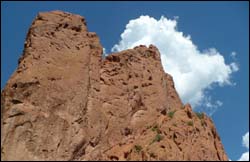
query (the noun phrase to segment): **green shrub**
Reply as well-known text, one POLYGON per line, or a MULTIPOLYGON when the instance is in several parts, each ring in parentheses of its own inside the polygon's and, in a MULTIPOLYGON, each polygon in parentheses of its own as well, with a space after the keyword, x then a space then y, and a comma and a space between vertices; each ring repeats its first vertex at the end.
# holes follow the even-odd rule
POLYGON ((157 134, 153 140, 152 143, 161 141, 163 138, 164 137, 159 134, 157 134))
POLYGON ((196 116, 200 119, 203 119, 204 117, 204 113, 202 113, 196 112, 196 116))
POLYGON ((160 131, 158 125, 157 124, 153 127, 152 128, 151 130, 153 131, 157 131, 155 132, 160 133, 160 131))
POLYGON ((193 126, 193 121, 190 121, 186 123, 190 126, 193 126))
POLYGON ((172 111, 168 113, 168 117, 173 118, 175 111, 172 111))
POLYGON ((134 147, 136 152, 139 153, 142 149, 143 148, 139 145, 135 145, 134 147))

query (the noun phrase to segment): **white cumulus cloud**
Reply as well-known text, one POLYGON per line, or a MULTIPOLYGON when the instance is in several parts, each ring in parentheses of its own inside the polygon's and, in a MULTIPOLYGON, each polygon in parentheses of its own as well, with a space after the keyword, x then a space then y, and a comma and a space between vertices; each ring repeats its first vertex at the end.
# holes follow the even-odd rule
POLYGON ((106 50, 107 49, 103 48, 103 53, 102 53, 105 57, 107 55, 106 50))
POLYGON ((230 55, 233 59, 237 59, 236 58, 237 53, 234 51, 233 52, 232 51, 230 55))
POLYGON ((249 161, 249 152, 245 152, 245 154, 244 152, 238 161, 249 161))
POLYGON ((238 161, 249 161, 249 133, 248 131, 242 138, 242 142, 243 146, 247 148, 248 150, 247 152, 243 153, 238 161))
POLYGON ((200 112, 204 112, 204 110, 207 114, 207 115, 211 116, 215 113, 217 109, 223 105, 223 102, 219 100, 213 101, 211 96, 207 96, 203 98, 202 103, 201 102, 202 107, 198 107, 197 106, 196 111, 200 112))
POLYGON ((237 64, 234 62, 230 64, 230 66, 233 72, 235 72, 239 70, 239 68, 238 64, 237 64))
MULTIPOLYGON (((157 46, 161 54, 161 58, 164 71, 172 75, 174 80, 176 89, 184 103, 189 102, 194 107, 202 105, 202 101, 208 97, 204 90, 210 89, 214 83, 221 86, 233 84, 230 81, 230 77, 232 73, 238 70, 238 65, 234 63, 228 65, 226 64, 223 56, 214 48, 209 48, 201 52, 192 41, 190 35, 184 35, 183 32, 177 30, 177 17, 172 20, 163 16, 158 20, 149 16, 139 16, 141 17, 129 21, 125 29, 121 35, 121 39, 119 43, 114 45, 111 51, 114 52, 132 48, 138 45, 147 45, 153 44, 157 46)), ((214 103, 220 107, 221 103, 214 103)))
POLYGON ((242 141, 243 145, 244 146, 249 149, 249 132, 248 132, 242 137, 242 141))

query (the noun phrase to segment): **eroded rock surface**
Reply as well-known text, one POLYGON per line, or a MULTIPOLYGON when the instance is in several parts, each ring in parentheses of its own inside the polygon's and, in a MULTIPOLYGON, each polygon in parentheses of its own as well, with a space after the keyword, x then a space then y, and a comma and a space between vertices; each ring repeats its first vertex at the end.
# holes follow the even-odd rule
POLYGON ((218 135, 211 119, 203 114, 195 114, 189 104, 183 105, 175 89, 172 77, 164 72, 161 63, 160 54, 156 46, 140 46, 117 53, 111 54, 102 60, 102 47, 96 34, 88 31, 84 17, 59 11, 39 13, 28 32, 22 57, 19 60, 18 68, 10 78, 1 94, 1 155, 3 160, 228 160, 218 135))

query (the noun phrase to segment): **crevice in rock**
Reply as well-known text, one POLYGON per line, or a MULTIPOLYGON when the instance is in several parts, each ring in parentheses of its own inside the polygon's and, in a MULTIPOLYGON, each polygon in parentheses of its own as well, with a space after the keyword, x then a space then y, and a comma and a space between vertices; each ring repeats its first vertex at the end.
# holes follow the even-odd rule
POLYGON ((165 107, 160 113, 163 115, 166 115, 167 113, 167 111, 165 107))
POLYGON ((214 140, 214 145, 217 155, 216 153, 218 160, 221 160, 217 146, 216 141, 216 139, 212 139, 214 140))
POLYGON ((142 83, 142 87, 147 87, 153 84, 151 83, 142 83))
POLYGON ((63 24, 63 28, 67 28, 69 25, 70 24, 67 23, 63 24))
POLYGON ((192 113, 189 111, 187 111, 187 115, 191 120, 192 117, 192 113))
POLYGON ((118 161, 119 159, 120 158, 114 155, 110 155, 112 156, 109 156, 109 159, 113 161, 118 161))
POLYGON ((182 152, 182 148, 180 146, 181 143, 177 142, 176 139, 178 138, 175 132, 174 132, 173 136, 173 140, 176 145, 178 148, 180 152, 182 152))
POLYGON ((8 115, 10 116, 7 118, 12 118, 18 116, 24 115, 24 112, 19 112, 12 115, 8 115))
POLYGON ((62 140, 61 138, 59 142, 57 145, 56 151, 57 150, 58 150, 61 144, 62 140))
POLYGON ((78 26, 73 26, 71 29, 77 32, 80 32, 82 30, 80 25, 78 26))
POLYGON ((14 104, 22 104, 23 102, 17 99, 13 99, 10 101, 14 104))
POLYGON ((13 84, 12 87, 13 89, 22 88, 27 88, 31 86, 38 85, 41 83, 38 81, 33 81, 31 82, 24 82, 26 83, 18 82, 13 84))
POLYGON ((24 126, 26 124, 30 124, 31 128, 32 126, 32 125, 31 121, 24 121, 26 122, 19 123, 15 125, 15 129, 20 126, 24 126))
POLYGON ((122 131, 122 135, 127 136, 131 134, 132 134, 132 129, 131 129, 127 127, 125 127, 122 131))
MULTIPOLYGON (((87 65, 88 69, 88 79, 87 90, 86 95, 87 93, 86 100, 86 101, 82 109, 82 115, 85 115, 87 113, 88 109, 88 105, 90 92, 91 85, 90 76, 90 66, 91 56, 89 56, 88 59, 88 67, 87 65)), ((84 120, 86 123, 87 124, 88 123, 88 119, 86 115, 84 118, 84 120)))
POLYGON ((131 152, 124 152, 124 158, 127 159, 130 153, 131 152))
POLYGON ((79 158, 83 156, 84 155, 85 155, 86 144, 86 140, 83 139, 80 143, 76 145, 73 152, 71 157, 69 161, 75 160, 79 160, 79 158))

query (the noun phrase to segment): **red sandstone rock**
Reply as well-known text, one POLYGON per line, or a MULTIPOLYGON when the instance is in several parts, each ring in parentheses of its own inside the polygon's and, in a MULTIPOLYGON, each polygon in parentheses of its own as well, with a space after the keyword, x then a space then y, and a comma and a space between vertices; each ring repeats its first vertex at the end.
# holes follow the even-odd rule
POLYGON ((204 115, 197 116, 192 110, 189 104, 183 105, 175 89, 172 77, 164 72, 161 63, 160 54, 156 46, 140 46, 117 53, 111 54, 102 60, 102 47, 96 34, 87 31, 86 23, 83 17, 59 11, 40 13, 33 22, 27 36, 23 55, 19 60, 18 68, 11 77, 1 94, 1 155, 3 160, 228 160, 218 135, 211 119, 204 115))

